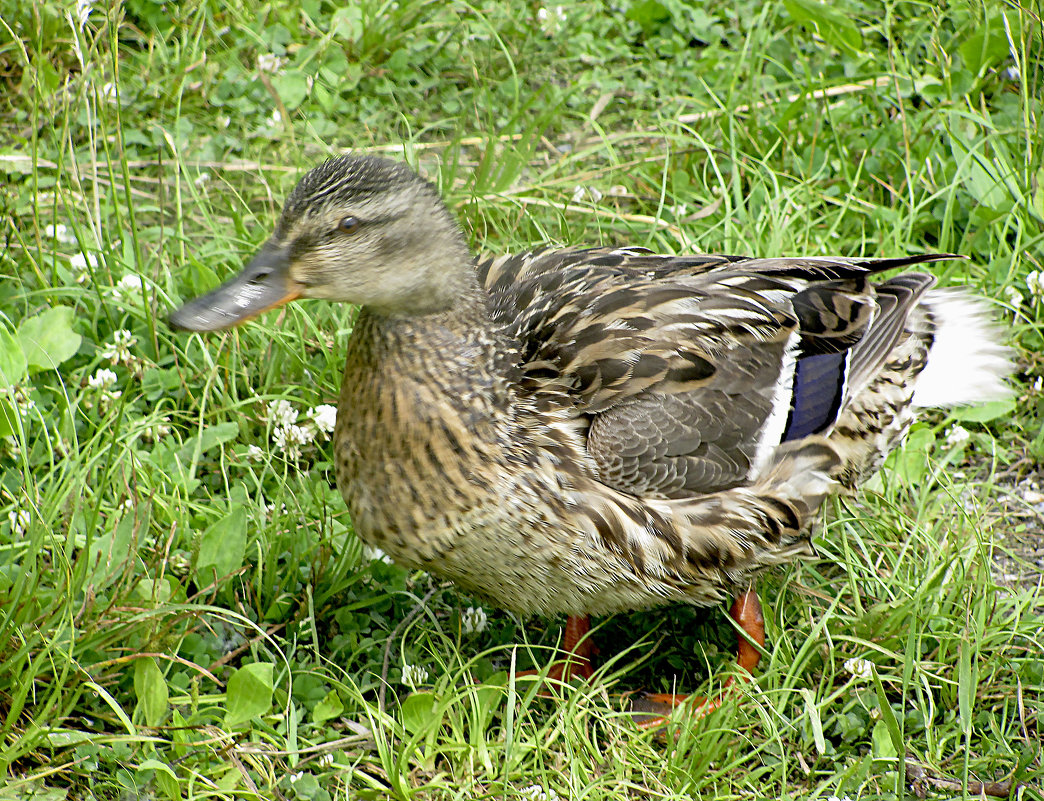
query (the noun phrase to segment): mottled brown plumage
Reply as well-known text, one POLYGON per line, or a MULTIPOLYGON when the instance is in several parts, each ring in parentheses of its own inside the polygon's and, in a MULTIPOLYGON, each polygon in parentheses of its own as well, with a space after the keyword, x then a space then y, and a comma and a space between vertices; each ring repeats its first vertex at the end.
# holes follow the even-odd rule
POLYGON ((478 262, 470 256, 459 228, 432 187, 402 165, 379 159, 346 157, 328 162, 307 175, 289 197, 275 234, 241 277, 175 313, 173 324, 195 330, 227 326, 286 297, 319 297, 363 305, 348 345, 335 440, 337 479, 359 537, 405 565, 428 570, 497 605, 521 613, 603 613, 673 602, 712 604, 748 582, 757 570, 811 553, 809 529, 827 493, 854 484, 878 466, 909 426, 917 401, 948 369, 931 366, 941 333, 961 324, 980 333, 951 401, 967 402, 1001 393, 1008 362, 975 301, 929 289, 935 279, 917 272, 874 283, 878 271, 947 257, 930 255, 888 260, 829 258, 752 259, 732 256, 661 256, 638 249, 545 249, 478 262))

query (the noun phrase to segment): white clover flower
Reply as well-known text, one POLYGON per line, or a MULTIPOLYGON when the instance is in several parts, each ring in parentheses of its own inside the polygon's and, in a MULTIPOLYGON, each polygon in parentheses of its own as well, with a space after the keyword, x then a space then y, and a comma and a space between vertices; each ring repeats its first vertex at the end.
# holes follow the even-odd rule
POLYGON ((117 376, 115 372, 107 368, 99 368, 92 376, 88 378, 88 384, 90 388, 105 391, 111 388, 117 382, 117 376))
POLYGON ((103 99, 111 103, 117 101, 117 89, 115 83, 111 82, 105 82, 100 89, 100 94, 103 99))
POLYGON ((337 408, 329 404, 323 404, 310 410, 309 415, 313 420, 319 431, 328 436, 333 433, 336 424, 337 408))
POLYGON ((288 458, 295 459, 300 457, 302 447, 312 442, 315 435, 315 429, 310 426, 301 426, 292 424, 287 426, 275 428, 272 433, 272 440, 277 447, 285 452, 288 458))
POLYGON ((268 421, 276 428, 285 428, 295 423, 298 417, 298 411, 294 409, 291 403, 283 399, 279 399, 269 404, 268 409, 268 421))
POLYGON ((1029 273, 1026 278, 1026 285, 1032 298, 1036 301, 1040 299, 1044 294, 1044 276, 1038 271, 1034 270, 1029 273))
POLYGON ((1044 387, 1044 376, 1038 376, 1033 383, 1032 388, 1035 392, 1041 392, 1044 387))
POLYGON ((250 444, 247 449, 246 455, 249 460, 257 462, 263 461, 265 455, 263 449, 254 444, 250 444))
POLYGON ((201 187, 205 185, 211 178, 211 174, 209 172, 203 171, 195 178, 194 183, 195 187, 201 187))
POLYGON ((293 784, 300 780, 304 775, 304 771, 298 771, 300 772, 290 774, 288 778, 291 784, 293 784))
POLYGON ((402 680, 403 684, 413 689, 427 681, 429 675, 427 670, 422 667, 413 665, 407 663, 402 666, 402 680))
POLYGON ((566 22, 567 18, 564 7, 560 5, 550 9, 546 7, 541 7, 537 12, 537 19, 541 26, 546 36, 551 36, 559 32, 566 22))
POLYGON ((131 300, 140 298, 142 286, 142 280, 139 275, 129 274, 122 277, 113 289, 113 297, 118 302, 122 302, 125 298, 131 300))
POLYGON ((277 109, 272 112, 270 119, 270 124, 274 126, 279 125, 282 120, 281 112, 277 109))
POLYGON ((315 427, 310 425, 295 425, 289 427, 287 436, 289 441, 294 444, 303 446, 309 444, 314 440, 316 433, 315 427))
POLYGON ((24 535, 31 521, 31 517, 28 511, 22 509, 14 510, 8 512, 8 520, 14 534, 19 537, 24 535))
POLYGON ((334 758, 333 753, 327 753, 319 756, 317 762, 320 767, 325 767, 333 764, 334 758))
POLYGON ((462 626, 466 634, 480 633, 486 629, 488 619, 485 610, 481 607, 469 607, 462 616, 462 626))
POLYGON ((92 253, 87 253, 79 252, 70 257, 69 262, 71 268, 78 270, 86 271, 88 266, 92 269, 98 266, 98 258, 92 253))
POLYGON ((270 53, 265 53, 257 55, 257 64, 259 71, 264 73, 275 74, 280 71, 282 67, 285 63, 286 59, 270 53))
POLYGON ((102 357, 108 359, 114 364, 121 364, 130 365, 134 360, 130 350, 137 342, 137 338, 133 336, 129 330, 120 329, 113 332, 113 341, 105 345, 101 351, 102 357))
POLYGON ((971 435, 966 429, 959 425, 954 425, 948 431, 945 438, 945 446, 952 448, 969 440, 971 435))
POLYGON ((44 235, 54 239, 59 242, 65 244, 76 244, 76 238, 65 224, 48 224, 44 230, 44 235))
POLYGON ((279 427, 273 429, 272 440, 276 447, 283 451, 287 451, 287 428, 279 427))
POLYGON ((596 204, 602 199, 603 195, 601 191, 594 187, 586 187, 578 184, 573 190, 572 201, 578 203, 588 198, 592 204, 596 204))
POLYGON ((1002 292, 1004 299, 1013 309, 1018 310, 1022 305, 1024 301, 1024 298, 1021 292, 1014 286, 1008 286, 1002 292))
POLYGON ((383 550, 378 547, 366 545, 364 545, 362 550, 363 558, 371 562, 378 561, 387 564, 391 564, 392 561, 383 550))
POLYGON ((162 419, 145 427, 142 433, 142 438, 148 442, 153 442, 170 433, 169 417, 163 417, 162 419))
POLYGON ((558 797, 557 792, 552 788, 545 788, 539 785, 534 784, 522 789, 520 794, 531 801, 557 801, 558 797))
POLYGON ((843 663, 843 668, 855 678, 859 680, 868 680, 872 678, 873 666, 869 660, 861 658, 850 658, 843 663))

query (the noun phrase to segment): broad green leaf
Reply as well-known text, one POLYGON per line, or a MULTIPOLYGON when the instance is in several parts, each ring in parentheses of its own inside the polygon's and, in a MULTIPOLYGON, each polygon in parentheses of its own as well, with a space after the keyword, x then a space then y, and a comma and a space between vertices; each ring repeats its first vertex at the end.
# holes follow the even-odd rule
POLYGON ((150 603, 161 604, 169 601, 173 595, 176 583, 172 587, 172 577, 161 579, 142 578, 134 587, 133 594, 137 597, 150 603))
POLYGON ((27 362, 25 354, 18 340, 6 329, 0 327, 0 389, 13 386, 25 377, 27 370, 27 362))
POLYGON ((989 67, 1002 61, 1008 57, 1009 47, 1002 22, 999 17, 992 19, 987 14, 984 26, 976 28, 972 34, 957 48, 965 64, 973 74, 979 74, 984 68, 989 67))
POLYGON ((331 690, 322 700, 318 702, 314 708, 312 713, 313 721, 317 724, 321 724, 330 719, 340 716, 344 709, 343 705, 336 691, 331 690))
POLYGON ((413 735, 429 730, 439 717, 436 707, 436 698, 434 694, 429 692, 414 692, 405 699, 401 705, 402 726, 413 735))
POLYGON ((813 27, 825 41, 843 51, 853 53, 861 51, 863 47, 862 36, 858 28, 845 13, 832 6, 813 0, 784 0, 784 4, 791 16, 798 22, 813 27))
POLYGON ((0 437, 12 436, 17 429, 17 414, 13 407, 4 399, 0 397, 0 437))
POLYGON ((935 440, 935 436, 930 427, 922 425, 915 425, 911 430, 902 445, 888 457, 885 467, 886 472, 899 478, 908 486, 914 487, 919 485, 927 475, 928 469, 928 457, 935 440))
POLYGON ((654 32, 664 24, 670 20, 670 13, 664 5, 656 0, 642 0, 630 6, 626 13, 626 17, 636 22, 642 27, 646 34, 650 34, 654 32))
POLYGON ((872 731, 872 735, 873 757, 880 759, 894 759, 897 755, 897 751, 890 735, 888 727, 883 720, 878 720, 875 724, 872 731))
POLYGON ((1010 212, 1016 202, 1008 184, 1014 177, 1014 171, 1001 143, 991 141, 992 154, 987 155, 985 141, 981 139, 979 130, 990 130, 990 124, 985 120, 977 116, 973 122, 955 112, 949 115, 949 140, 950 150, 958 167, 958 172, 966 189, 979 204, 979 208, 984 213, 992 212, 996 214, 1010 212))
POLYGON ((179 372, 175 369, 149 368, 143 373, 141 381, 142 392, 149 401, 156 401, 181 387, 182 381, 179 372))
POLYGON ((83 338, 72 330, 73 308, 60 306, 45 311, 23 321, 19 327, 17 336, 25 355, 30 372, 53 369, 76 354, 83 338))
POLYGON ((973 406, 955 408, 950 410, 950 414, 955 420, 974 422, 986 422, 1000 418, 1011 416, 1017 404, 1013 398, 1009 398, 973 406))
POLYGON ((229 679, 226 692, 226 705, 225 726, 236 726, 265 713, 270 709, 273 695, 273 665, 269 663, 253 663, 238 669, 229 679))
POLYGON ((364 32, 361 7, 355 4, 350 4, 344 7, 337 8, 333 13, 330 19, 330 35, 338 39, 354 42, 361 38, 364 32))
MULTIPOLYGON (((43 736, 49 747, 58 748, 66 748, 86 742, 92 741, 96 736, 93 732, 64 729, 54 729, 43 736)), ((36 796, 32 798, 36 801, 36 796)))
POLYGON ((143 657, 135 660, 134 673, 134 683, 135 691, 138 701, 138 708, 143 711, 145 719, 147 725, 154 727, 161 725, 166 717, 169 697, 165 679, 154 658, 150 657, 143 657))
POLYGON ((123 517, 112 530, 94 539, 91 543, 89 554, 89 568, 91 572, 91 581, 98 588, 106 587, 119 574, 119 570, 126 561, 130 553, 137 521, 134 515, 128 514, 123 517))
POLYGON ((239 426, 235 420, 206 427, 199 435, 189 438, 179 451, 179 457, 184 461, 191 460, 195 455, 198 442, 199 452, 202 454, 215 447, 236 438, 239 432, 239 426))
POLYGON ((894 758, 904 750, 904 744, 902 730, 891 706, 882 682, 875 666, 872 670, 872 675, 881 717, 875 725, 872 735, 875 756, 894 758))
POLYGON ((213 572, 220 578, 233 572, 243 565, 247 538, 247 514, 244 506, 238 504, 226 515, 218 520, 203 533, 197 557, 197 571, 201 576, 201 581, 210 582, 213 572))
POLYGON ((309 771, 304 771, 302 775, 293 783, 293 791, 295 798, 305 801, 319 801, 320 799, 329 798, 329 794, 325 791, 320 783, 319 778, 309 771))
POLYGON ((138 773, 150 770, 154 771, 153 779, 167 797, 175 801, 183 797, 177 775, 169 765, 157 759, 146 759, 137 766, 138 773))
POLYGON ((288 110, 292 110, 299 107, 309 93, 308 76, 297 70, 288 70, 280 74, 273 75, 271 79, 274 87, 288 110))

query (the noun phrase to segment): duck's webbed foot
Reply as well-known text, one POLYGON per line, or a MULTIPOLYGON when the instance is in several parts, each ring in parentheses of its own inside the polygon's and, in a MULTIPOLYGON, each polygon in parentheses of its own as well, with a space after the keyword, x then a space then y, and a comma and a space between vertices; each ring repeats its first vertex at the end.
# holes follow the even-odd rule
MULTIPOLYGON (((694 716, 698 719, 719 708, 736 677, 728 677, 720 693, 710 698, 701 696, 693 697, 686 694, 652 693, 638 693, 631 700, 631 709, 640 728, 655 728, 666 723, 671 712, 684 701, 690 703, 694 716)), ((738 674, 744 679, 753 672, 760 660, 759 647, 764 647, 765 641, 764 620, 760 600, 753 587, 735 598, 729 614, 742 630, 738 633, 737 664, 745 673, 738 674)))

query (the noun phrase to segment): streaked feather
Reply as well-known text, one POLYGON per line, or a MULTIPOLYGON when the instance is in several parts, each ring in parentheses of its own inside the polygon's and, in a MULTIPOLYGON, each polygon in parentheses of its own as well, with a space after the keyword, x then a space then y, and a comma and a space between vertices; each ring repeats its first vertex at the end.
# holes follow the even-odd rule
MULTIPOLYGON (((431 186, 402 165, 376 158, 342 157, 311 171, 293 192, 255 273, 285 268, 285 280, 299 295, 363 303, 348 348, 335 437, 337 480, 358 535, 403 564, 427 569, 516 613, 599 613, 673 602, 713 604, 763 568, 811 553, 809 529, 828 493, 858 484, 902 438, 919 404, 967 403, 1003 394, 1011 364, 979 300, 928 289, 935 279, 915 272, 875 283, 874 274, 949 257, 932 255, 880 260, 815 257, 753 259, 721 255, 663 256, 637 248, 542 249, 476 262, 469 259, 460 229, 431 186), (338 232, 347 215, 351 238, 338 232)), ((231 313, 203 314, 194 307, 179 320, 226 323, 231 313)))

